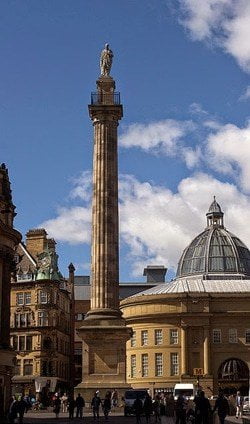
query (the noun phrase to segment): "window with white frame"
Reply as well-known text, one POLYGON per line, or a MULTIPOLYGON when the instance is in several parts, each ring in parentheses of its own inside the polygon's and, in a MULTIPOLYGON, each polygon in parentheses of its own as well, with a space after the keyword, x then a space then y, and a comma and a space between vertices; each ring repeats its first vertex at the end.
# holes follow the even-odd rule
POLYGON ((213 329, 213 343, 217 344, 220 343, 221 343, 221 330, 219 329, 213 329))
POLYGON ((163 357, 162 353, 156 353, 155 356, 155 376, 162 376, 163 374, 163 357))
POLYGON ((238 341, 237 333, 237 329, 229 329, 229 343, 237 343, 238 341))
POLYGON ((24 299, 25 305, 27 305, 31 304, 31 292, 25 292, 24 295, 24 299))
POLYGON ((148 354, 142 354, 142 377, 147 377, 148 375, 148 354))
POLYGON ((245 340, 246 344, 250 344, 250 329, 246 329, 245 334, 245 340))
POLYGON ((131 355, 131 378, 136 377, 136 355, 131 355))
POLYGON ((171 372, 171 374, 172 376, 179 375, 179 358, 178 353, 171 353, 170 356, 171 372))
POLYGON ((23 327, 27 327, 31 325, 31 313, 16 313, 15 316, 15 327, 19 327, 17 328, 23 327))
POLYGON ((47 304, 48 298, 48 293, 45 291, 41 291, 43 290, 39 291, 39 303, 43 304, 47 304))
POLYGON ((48 326, 48 312, 46 311, 39 311, 38 314, 38 326, 48 326))
POLYGON ((131 347, 135 347, 136 345, 136 331, 133 331, 131 339, 131 347))
POLYGON ((18 293, 16 295, 16 304, 19 305, 24 305, 24 293, 22 292, 18 293))
POLYGON ((142 330, 141 333, 141 345, 144 346, 148 345, 148 331, 146 330, 142 330))
POLYGON ((13 336, 12 339, 12 347, 17 351, 32 351, 32 336, 28 335, 27 336, 21 335, 17 335, 19 336, 13 336))
POLYGON ((155 345, 161 345, 163 342, 163 337, 162 330, 160 329, 156 329, 155 332, 155 345))
POLYGON ((170 344, 178 344, 178 329, 170 329, 170 344))
POLYGON ((24 359, 23 368, 23 374, 26 375, 32 375, 33 373, 33 360, 31 359, 24 359))

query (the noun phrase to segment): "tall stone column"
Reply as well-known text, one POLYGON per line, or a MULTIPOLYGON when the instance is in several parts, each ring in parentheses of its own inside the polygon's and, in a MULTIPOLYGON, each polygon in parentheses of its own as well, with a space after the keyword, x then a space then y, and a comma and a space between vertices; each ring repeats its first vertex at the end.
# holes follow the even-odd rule
POLYGON ((186 375, 187 373, 187 333, 187 327, 186 325, 182 325, 181 330, 181 373, 182 375, 186 375))
POLYGON ((204 352, 204 375, 209 375, 210 373, 210 358, 209 345, 210 347, 209 338, 209 327, 204 327, 204 346, 203 344, 204 352))
POLYGON ((107 390, 118 389, 122 395, 127 387, 126 380, 126 342, 130 336, 131 330, 127 328, 119 308, 119 239, 118 216, 118 169, 117 146, 117 129, 119 121, 124 113, 120 100, 120 93, 115 92, 115 82, 109 74, 113 55, 107 44, 101 55, 101 75, 97 81, 97 91, 91 95, 91 103, 89 107, 89 112, 94 128, 93 173, 92 225, 91 276, 91 306, 82 326, 78 332, 83 341, 83 368, 82 383, 76 387, 76 394, 80 390, 86 399, 91 399, 93 392, 97 388, 102 391, 101 395, 104 396, 107 390))

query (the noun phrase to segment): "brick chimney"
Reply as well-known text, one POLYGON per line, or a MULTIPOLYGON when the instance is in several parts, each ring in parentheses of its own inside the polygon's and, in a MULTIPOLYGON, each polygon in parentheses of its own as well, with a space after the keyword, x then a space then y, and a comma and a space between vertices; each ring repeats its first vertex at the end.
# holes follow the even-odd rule
POLYGON ((38 254, 42 253, 46 248, 48 244, 47 235, 46 230, 42 228, 40 229, 32 229, 27 232, 26 237, 26 247, 29 253, 36 259, 38 254))

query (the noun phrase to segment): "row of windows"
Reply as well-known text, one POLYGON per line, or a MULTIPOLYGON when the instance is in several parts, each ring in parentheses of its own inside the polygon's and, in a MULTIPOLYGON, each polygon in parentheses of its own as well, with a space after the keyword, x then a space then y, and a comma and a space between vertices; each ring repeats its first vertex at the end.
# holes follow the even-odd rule
MULTIPOLYGON (((31 303, 31 292, 20 292, 16 293, 16 305, 20 306, 23 305, 30 305, 31 303)), ((54 304, 58 304, 60 308, 66 311, 67 312, 69 312, 69 306, 68 301, 63 297, 65 296, 60 296, 55 290, 54 295, 54 304)), ((50 301, 50 293, 45 290, 39 290, 38 293, 38 303, 43 304, 48 304, 50 301)))
MULTIPOLYGON (((163 344, 163 333, 162 329, 155 329, 154 332, 154 341, 155 345, 159 345, 163 344)), ((169 332, 169 336, 170 344, 178 344, 179 340, 178 339, 178 330, 176 329, 170 329, 169 332)), ((148 330, 142 330, 141 333, 141 346, 147 346, 148 344, 148 330)), ((131 347, 135 347, 137 343, 137 338, 136 331, 133 331, 133 332, 131 340, 131 347)))
POLYGON ((17 313, 14 316, 14 327, 19 328, 23 328, 33 326, 38 326, 40 327, 52 325, 54 326, 58 325, 66 331, 69 331, 69 326, 70 324, 69 320, 64 317, 66 319, 60 319, 55 315, 49 319, 49 315, 48 311, 38 311, 37 316, 37 322, 33 319, 32 314, 31 312, 17 313))
MULTIPOLYGON (((55 361, 42 361, 41 364, 41 370, 40 372, 41 376, 49 376, 47 377, 58 376, 67 379, 68 379, 69 375, 69 369, 68 364, 64 363, 60 361, 59 362, 55 361)), ((33 375, 34 373, 34 364, 33 359, 26 359, 22 360, 18 359, 16 362, 15 371, 15 375, 33 375)), ((38 372, 38 369, 35 371, 38 372)), ((35 365, 38 366, 38 364, 35 365)))
MULTIPOLYGON (((130 374, 131 378, 134 378, 138 376, 136 375, 140 372, 142 377, 148 377, 149 368, 148 359, 148 354, 142 354, 140 359, 141 361, 141 370, 138 371, 136 355, 131 355, 131 365, 130 374)), ((179 358, 178 353, 170 353, 170 375, 173 376, 179 375, 179 358)), ((154 375, 158 377, 163 375, 163 354, 161 353, 155 353, 155 371, 154 375)))
MULTIPOLYGON (((237 329, 232 329, 234 328, 228 330, 228 342, 231 343, 238 343, 238 336, 237 329)), ((213 329, 213 343, 216 344, 222 343, 222 333, 221 329, 213 329)), ((246 344, 250 344, 250 329, 246 329, 245 332, 245 342, 246 344)))

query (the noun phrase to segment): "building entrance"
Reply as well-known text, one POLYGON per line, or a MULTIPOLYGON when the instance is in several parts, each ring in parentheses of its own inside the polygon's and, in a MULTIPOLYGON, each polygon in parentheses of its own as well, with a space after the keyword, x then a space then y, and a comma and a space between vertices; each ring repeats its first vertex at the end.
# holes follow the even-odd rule
POLYGON ((237 358, 229 358, 221 364, 218 370, 218 382, 219 388, 223 389, 225 394, 233 394, 237 391, 241 391, 241 395, 247 396, 249 392, 249 369, 247 364, 243 361, 237 358))

